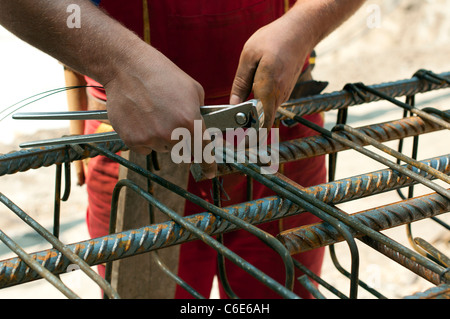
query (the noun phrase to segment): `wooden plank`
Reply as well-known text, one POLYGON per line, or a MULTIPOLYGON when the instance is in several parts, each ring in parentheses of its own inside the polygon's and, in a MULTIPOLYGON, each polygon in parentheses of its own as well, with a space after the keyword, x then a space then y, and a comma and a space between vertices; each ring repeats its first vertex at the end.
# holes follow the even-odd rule
MULTIPOLYGON (((152 252, 116 261, 113 265, 112 276, 112 284, 122 298, 131 299, 169 299, 174 298, 176 284, 158 267, 152 252)), ((116 232, 144 226, 149 224, 149 216, 148 203, 131 190, 121 189, 116 232)), ((186 189, 189 175, 189 164, 174 164, 170 158, 170 153, 157 154, 159 170, 151 169, 154 173, 186 189)), ((158 185, 153 182, 153 194, 158 200, 179 214, 183 216, 185 200, 172 192, 158 185)), ((179 246, 174 246, 158 251, 159 258, 176 274, 178 268, 179 246)), ((146 179, 134 172, 122 167, 120 169, 119 178, 126 178, 131 180, 147 190, 147 183, 146 179)), ((140 155, 133 152, 123 152, 122 156, 142 167, 146 167, 146 156, 140 155)), ((159 210, 154 208, 155 218, 155 224, 168 220, 159 210)))

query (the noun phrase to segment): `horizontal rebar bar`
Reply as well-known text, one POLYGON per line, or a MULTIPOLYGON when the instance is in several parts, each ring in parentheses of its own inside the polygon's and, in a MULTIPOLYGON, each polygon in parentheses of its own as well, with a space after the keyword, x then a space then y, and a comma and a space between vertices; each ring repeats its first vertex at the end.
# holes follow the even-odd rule
MULTIPOLYGON (((68 245, 68 247, 82 258, 90 265, 95 265, 162 248, 186 242, 195 239, 175 223, 170 221, 141 228, 68 245)), ((390 170, 382 170, 337 181, 305 188, 304 191, 327 203, 339 203, 392 190, 396 188, 413 185, 415 181, 390 170)), ((282 218, 303 212, 303 209, 289 201, 276 196, 269 197, 224 208, 228 213, 238 217, 251 224, 257 224, 282 218)), ((0 262, 0 288, 34 280, 40 278, 37 274, 29 269, 20 259, 14 258, 0 262)), ((235 225, 211 213, 199 213, 185 218, 210 235, 219 234, 237 229, 235 225)), ((46 267, 55 273, 65 272, 70 261, 56 250, 52 249, 30 254, 47 265, 46 267)), ((443 172, 450 173, 450 155, 427 160, 423 162, 443 172)), ((431 178, 426 173, 422 172, 423 176, 431 178)))
POLYGON ((421 277, 436 285, 444 283, 448 283, 448 280, 444 277, 444 273, 439 273, 432 270, 420 264, 414 260, 414 258, 409 257, 385 245, 366 236, 359 238, 362 242, 398 263, 411 271, 421 277))
MULTIPOLYGON (((333 140, 337 140, 339 142, 348 146, 354 150, 374 160, 400 172, 405 175, 410 177, 446 197, 450 200, 450 191, 443 187, 424 178, 408 168, 403 167, 396 163, 364 147, 364 143, 359 142, 355 142, 347 137, 344 137, 335 133, 334 129, 330 131, 293 113, 283 109, 278 109, 279 112, 300 123, 312 129, 326 137, 333 140)), ((369 137, 363 134, 362 135, 368 138, 364 138, 365 142, 370 144, 369 137)))
MULTIPOLYGON (((351 106, 382 100, 382 98, 370 93, 366 93, 366 99, 362 99, 346 90, 306 97, 290 101, 281 106, 299 116, 317 113, 325 111, 341 109, 351 106)), ((450 87, 448 83, 444 82, 438 83, 433 83, 414 76, 410 79, 403 80, 387 83, 369 86, 376 90, 392 97, 410 96, 416 94, 450 87)), ((450 72, 446 72, 438 75, 446 79, 450 79, 450 72)), ((281 114, 277 114, 277 118, 282 118, 281 114)))
MULTIPOLYGON (((99 153, 83 145, 79 145, 80 150, 74 148, 68 145, 63 145, 59 146, 53 146, 31 149, 16 151, 0 155, 0 176, 22 172, 32 169, 50 166, 56 164, 60 164, 97 156, 99 153)), ((114 153, 122 150, 126 150, 127 148, 122 141, 115 141, 111 142, 99 144, 114 153)))
MULTIPOLYGON (((354 129, 372 138, 379 142, 385 142, 435 132, 443 129, 434 123, 427 122, 416 116, 361 127, 354 129)), ((280 142, 278 151, 280 164, 291 162, 317 156, 329 154, 350 149, 350 147, 336 140, 329 139, 321 135, 317 135, 308 137, 280 142)), ((231 164, 219 164, 217 176, 222 176, 238 172, 231 164)), ((368 145, 368 142, 360 139, 353 135, 337 131, 335 134, 351 141, 361 143, 361 145, 368 145)), ((444 113, 450 115, 450 110, 444 113)))
POLYGON ((441 285, 427 289, 428 290, 422 292, 418 292, 414 294, 409 296, 405 296, 404 299, 450 299, 450 285, 445 284, 441 284, 441 285))
MULTIPOLYGON (((375 230, 380 231, 445 213, 450 212, 450 202, 438 194, 434 193, 433 194, 425 195, 356 213, 351 215, 359 221, 375 230)), ((324 222, 308 225, 284 231, 278 235, 278 239, 283 242, 292 255, 321 247, 330 245, 344 240, 340 234, 332 227, 324 222)), ((354 237, 361 237, 365 236, 354 229, 350 229, 354 237)))

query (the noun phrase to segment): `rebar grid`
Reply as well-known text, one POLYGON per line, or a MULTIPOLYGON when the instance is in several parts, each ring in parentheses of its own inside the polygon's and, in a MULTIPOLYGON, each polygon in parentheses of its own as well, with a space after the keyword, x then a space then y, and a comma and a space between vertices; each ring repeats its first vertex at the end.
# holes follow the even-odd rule
MULTIPOLYGON (((11 174, 52 165, 56 165, 55 234, 49 233, 14 203, 0 192, 0 201, 49 242, 54 248, 28 254, 1 231, 0 238, 18 257, 0 261, 0 288, 8 287, 43 278, 47 280, 69 298, 78 298, 57 276, 65 272, 70 265, 78 265, 105 293, 108 298, 120 298, 109 283, 111 263, 122 258, 151 252, 167 275, 197 298, 204 298, 164 265, 157 255, 159 249, 200 239, 219 252, 220 279, 229 297, 238 298, 227 281, 224 259, 228 259, 273 290, 284 298, 299 298, 292 291, 294 280, 298 281, 316 298, 325 298, 313 281, 339 298, 357 298, 360 286, 379 298, 385 298, 381 293, 371 288, 359 278, 359 254, 355 239, 386 255, 409 270, 436 285, 436 289, 406 298, 447 298, 450 275, 447 255, 422 238, 411 238, 415 244, 411 249, 382 234, 382 230, 429 218, 450 229, 438 216, 447 213, 450 208, 450 192, 441 184, 450 182, 450 154, 418 162, 415 154, 410 157, 402 153, 402 139, 414 136, 416 149, 419 135, 447 129, 450 113, 428 108, 420 110, 414 106, 414 94, 449 87, 450 73, 437 74, 421 69, 411 79, 368 87, 360 83, 347 85, 343 91, 290 101, 279 109, 278 119, 288 118, 317 131, 319 135, 280 143, 280 164, 328 154, 330 158, 330 182, 304 188, 280 174, 266 175, 260 173, 260 167, 247 161, 219 165, 218 176, 230 174, 243 174, 248 176, 249 183, 255 180, 272 189, 277 195, 222 208, 217 178, 213 180, 214 203, 209 203, 151 172, 148 167, 141 167, 122 158, 115 152, 128 149, 122 142, 53 147, 16 152, 0 156, 0 175, 11 174), (59 200, 67 200, 70 193, 70 163, 76 160, 93 157, 98 155, 106 156, 131 170, 204 208, 204 213, 181 217, 153 197, 151 193, 129 180, 120 180, 113 195, 110 235, 67 245, 59 242, 59 200), (222 234, 238 229, 244 229, 256 236, 280 255, 284 264, 285 282, 279 283, 228 249, 221 239, 222 234), (115 232, 115 214, 121 188, 128 188, 138 194, 169 217, 170 221, 118 233, 115 232), (324 246, 329 246, 337 268, 349 278, 349 296, 341 292, 292 258, 291 255, 324 246), (403 119, 356 128, 347 125, 343 113, 350 106, 369 103, 383 99, 405 110, 403 119), (389 167, 383 170, 334 181, 336 154, 349 148, 389 167), (276 238, 255 226, 261 223, 285 218, 308 211, 319 217, 323 222, 281 232, 276 238), (334 205, 395 190, 403 201, 349 215, 334 205), (300 116, 339 108, 337 125, 330 132, 305 120, 300 116), (333 251, 333 245, 341 241, 347 243, 351 256, 351 272, 341 268, 333 251), (412 197, 414 185, 424 185, 436 192, 432 194, 412 197), (89 266, 107 263, 106 280, 92 271, 89 266), (364 147, 372 146, 396 158, 396 163, 364 147), (394 150, 380 143, 399 139, 400 149, 394 150), (64 167, 66 187, 63 196, 60 196, 62 168, 64 167), (294 279, 294 268, 300 269, 305 275, 294 279), (403 103, 394 98, 407 95, 407 102, 403 103), (406 186, 409 190, 407 198, 401 191, 406 186)), ((233 151, 228 150, 228 156, 237 156, 233 151)))

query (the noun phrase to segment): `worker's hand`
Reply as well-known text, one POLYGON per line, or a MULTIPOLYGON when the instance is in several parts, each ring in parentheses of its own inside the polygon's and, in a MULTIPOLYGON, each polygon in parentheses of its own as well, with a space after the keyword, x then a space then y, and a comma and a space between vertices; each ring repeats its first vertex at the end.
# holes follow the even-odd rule
POLYGON ((230 104, 236 104, 245 100, 253 90, 255 98, 260 99, 264 107, 265 117, 264 127, 270 128, 273 124, 276 109, 287 100, 300 74, 306 58, 313 48, 313 44, 307 33, 298 27, 297 21, 289 13, 255 32, 246 43, 241 54, 240 60, 232 88, 230 99, 230 104))
MULTIPOLYGON (((109 120, 116 131, 124 142, 131 150, 143 154, 148 154, 153 150, 160 152, 170 152, 173 146, 180 141, 171 139, 172 132, 178 128, 187 128, 191 134, 191 145, 193 145, 194 131, 194 120, 202 121, 203 129, 202 133, 206 129, 200 112, 200 107, 204 101, 204 92, 202 86, 194 80, 163 55, 149 46, 145 46, 139 54, 140 59, 132 59, 122 68, 104 85, 107 96, 107 107, 109 120)), ((212 164, 203 164, 203 173, 210 178, 214 177, 216 166, 212 164)))

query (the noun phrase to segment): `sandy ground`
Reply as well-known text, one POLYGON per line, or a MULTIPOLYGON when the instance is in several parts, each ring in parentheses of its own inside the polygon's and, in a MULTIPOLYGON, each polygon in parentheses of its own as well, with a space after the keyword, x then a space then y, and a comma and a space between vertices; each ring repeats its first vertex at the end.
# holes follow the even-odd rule
MULTIPOLYGON (((373 84, 410 78, 418 69, 425 68, 438 73, 450 71, 450 18, 450 0, 406 1, 369 1, 360 11, 317 47, 317 64, 314 74, 316 79, 329 81, 327 92, 341 90, 346 83, 357 82, 373 84)), ((3 50, 0 56, 2 101, 1 109, 35 93, 64 86, 61 67, 56 61, 28 46, 2 29, 0 35, 3 50), (14 83, 22 83, 19 88, 14 83)), ((55 167, 50 167, 2 177, 0 181, 0 190, 46 228, 52 230, 55 167)), ((360 266, 360 278, 389 298, 400 298, 434 286, 359 242, 360 266)), ((0 123, 0 154, 17 149, 20 142, 60 136, 68 132, 65 124, 46 123, 39 127, 32 123, 18 123, 7 118, 0 123)), ((68 201, 61 204, 61 240, 66 244, 88 239, 84 221, 86 197, 85 188, 76 186, 73 178, 71 195, 68 201)), ((30 228, 4 207, 0 207, 0 228, 29 252, 50 248, 30 228)), ((350 109, 348 123, 354 127, 400 118, 403 111, 385 102, 379 102, 350 109)), ((62 298, 62 294, 43 280, 0 290, 0 298, 62 298)), ((351 151, 345 151, 339 157, 336 178, 342 178, 383 168, 380 164, 351 151)), ((447 231, 432 221, 414 223, 413 234, 430 242, 448 255, 450 248, 450 238, 447 231)), ((448 131, 424 135, 420 139, 419 160, 448 153, 450 149, 448 131)), ((99 298, 98 288, 79 271, 61 276, 63 280, 83 298, 99 298)), ((352 213, 401 200, 396 193, 392 192, 340 205, 345 212, 352 213)), ((346 294, 349 290, 349 281, 335 269, 327 252, 322 273, 323 278, 346 294)), ((450 97, 448 89, 417 96, 417 106, 431 106, 446 110, 450 97)), ((52 110, 65 108, 65 96, 60 94, 38 102, 24 109, 52 110)), ((350 269, 349 248, 343 243, 336 245, 339 261, 346 269, 350 269)), ((397 227, 384 233, 409 247, 405 227, 397 227)), ((14 255, 0 243, 0 261, 14 255)), ((327 112, 326 124, 330 129, 335 121, 336 112, 327 112)), ((416 189, 416 195, 432 192, 422 186, 416 189)), ((360 288, 358 298, 374 298, 360 288)), ((329 298, 336 298, 324 289, 320 290, 329 298)), ((410 150, 410 141, 406 140, 405 150, 410 150)), ((450 223, 448 214, 441 218, 450 223)), ((387 143, 392 147, 396 147, 398 143, 387 143)), ((211 297, 218 297, 215 290, 211 297)))

